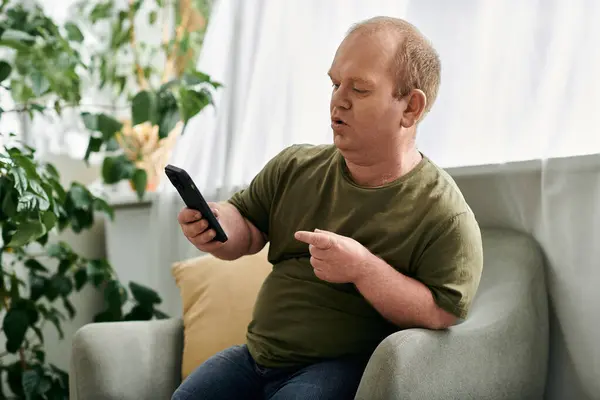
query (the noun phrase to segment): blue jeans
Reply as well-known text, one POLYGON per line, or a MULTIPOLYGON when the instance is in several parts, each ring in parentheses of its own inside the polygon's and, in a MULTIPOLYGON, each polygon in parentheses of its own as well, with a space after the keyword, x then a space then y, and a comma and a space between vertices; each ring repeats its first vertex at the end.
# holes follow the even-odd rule
POLYGON ((266 368, 255 363, 246 346, 242 345, 229 348, 209 358, 184 380, 173 396, 171 400, 236 400, 240 399, 257 400, 261 399, 278 400, 340 400, 353 399, 369 357, 348 357, 340 359, 320 362, 307 366, 295 368, 266 368))

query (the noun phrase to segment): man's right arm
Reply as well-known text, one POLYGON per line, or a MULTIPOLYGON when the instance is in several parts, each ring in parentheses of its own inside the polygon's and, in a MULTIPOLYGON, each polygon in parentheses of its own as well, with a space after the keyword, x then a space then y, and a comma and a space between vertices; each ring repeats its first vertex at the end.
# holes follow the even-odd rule
POLYGON ((217 203, 208 203, 228 237, 227 242, 223 243, 214 241, 215 231, 208 228, 208 223, 206 219, 200 217, 197 211, 185 208, 179 213, 178 220, 183 232, 190 242, 200 250, 209 253, 218 258, 225 260, 234 260, 243 256, 259 252, 265 245, 267 241, 265 235, 253 224, 241 215, 237 208, 228 202, 221 202, 217 203))

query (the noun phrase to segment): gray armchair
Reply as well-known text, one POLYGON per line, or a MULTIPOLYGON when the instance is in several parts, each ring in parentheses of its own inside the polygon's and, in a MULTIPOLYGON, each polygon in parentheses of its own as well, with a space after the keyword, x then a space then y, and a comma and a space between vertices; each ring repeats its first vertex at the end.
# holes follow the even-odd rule
MULTIPOLYGON (((370 359, 355 398, 362 400, 413 399, 433 400, 470 399, 543 399, 548 353, 548 316, 543 257, 537 244, 526 235, 506 230, 483 230, 485 270, 469 319, 445 331, 431 331, 423 329, 409 329, 392 334, 380 344, 370 359)), ((70 373, 70 397, 75 400, 110 399, 168 399, 180 382, 183 329, 180 319, 157 321, 90 324, 80 329, 74 337, 70 373)))

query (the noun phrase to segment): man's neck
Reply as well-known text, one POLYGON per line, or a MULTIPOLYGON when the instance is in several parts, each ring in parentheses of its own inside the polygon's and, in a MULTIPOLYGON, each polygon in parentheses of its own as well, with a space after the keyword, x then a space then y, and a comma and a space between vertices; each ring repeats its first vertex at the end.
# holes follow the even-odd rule
POLYGON ((370 162, 365 162, 355 163, 345 158, 347 168, 354 182, 359 185, 367 187, 375 187, 382 186, 395 180, 405 175, 417 166, 422 159, 422 155, 416 148, 412 148, 411 150, 392 155, 391 157, 383 158, 370 162))

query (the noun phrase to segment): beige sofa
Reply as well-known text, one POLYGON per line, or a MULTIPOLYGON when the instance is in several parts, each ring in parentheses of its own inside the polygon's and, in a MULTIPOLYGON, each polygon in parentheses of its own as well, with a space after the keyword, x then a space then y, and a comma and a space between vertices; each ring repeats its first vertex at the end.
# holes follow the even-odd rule
MULTIPOLYGON (((480 288, 468 320, 445 331, 431 331, 423 329, 409 329, 392 334, 381 343, 370 359, 358 390, 357 399, 371 400, 396 399, 448 400, 455 399, 543 399, 548 357, 548 316, 543 257, 537 244, 527 236, 513 231, 483 230, 485 266, 480 288)), ((71 399, 132 399, 168 399, 181 381, 182 352, 184 344, 183 323, 179 318, 161 321, 91 324, 80 329, 74 337, 70 373, 71 399)))

